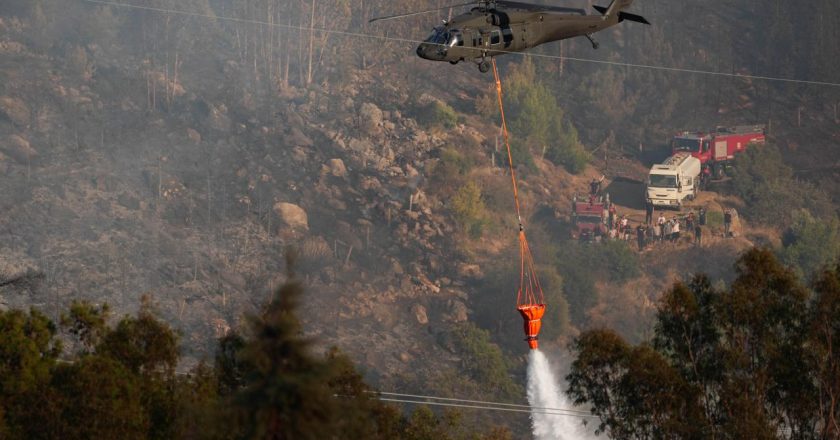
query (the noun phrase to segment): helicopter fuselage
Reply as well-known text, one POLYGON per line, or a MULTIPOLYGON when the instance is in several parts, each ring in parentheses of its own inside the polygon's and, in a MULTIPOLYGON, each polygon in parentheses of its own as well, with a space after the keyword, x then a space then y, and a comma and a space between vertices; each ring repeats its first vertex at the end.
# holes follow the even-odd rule
POLYGON ((431 35, 417 47, 416 53, 422 58, 437 61, 448 61, 453 64, 465 60, 483 61, 486 57, 492 57, 507 53, 523 51, 549 42, 581 36, 586 36, 617 24, 619 20, 617 16, 582 15, 550 11, 523 11, 512 9, 491 9, 473 8, 472 10, 456 17, 442 26, 436 27, 431 35))

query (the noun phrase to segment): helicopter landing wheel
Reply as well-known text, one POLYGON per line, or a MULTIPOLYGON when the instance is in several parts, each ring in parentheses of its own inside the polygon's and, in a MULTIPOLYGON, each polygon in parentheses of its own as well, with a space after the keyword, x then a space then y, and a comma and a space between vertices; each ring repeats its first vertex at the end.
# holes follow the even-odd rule
POLYGON ((449 63, 453 65, 457 65, 458 64, 460 60, 456 60, 454 61, 449 61, 449 63))
POLYGON ((490 69, 490 63, 486 61, 481 61, 478 65, 479 70, 481 73, 485 73, 489 71, 490 69))

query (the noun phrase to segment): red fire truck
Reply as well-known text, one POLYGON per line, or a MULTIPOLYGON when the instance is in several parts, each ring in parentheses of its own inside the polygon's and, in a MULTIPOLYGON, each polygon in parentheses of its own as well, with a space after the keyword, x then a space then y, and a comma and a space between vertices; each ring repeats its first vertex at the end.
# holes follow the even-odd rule
POLYGON ((606 233, 605 203, 599 198, 594 197, 584 198, 580 198, 576 196, 573 200, 572 205, 572 221, 571 238, 586 241, 594 241, 607 234, 606 233))
POLYGON ((672 155, 686 150, 699 159, 704 169, 704 174, 709 173, 717 177, 724 175, 727 164, 738 154, 744 151, 751 144, 765 144, 765 127, 761 125, 754 125, 750 126, 719 127, 711 133, 695 132, 682 132, 677 134, 672 141, 672 155))

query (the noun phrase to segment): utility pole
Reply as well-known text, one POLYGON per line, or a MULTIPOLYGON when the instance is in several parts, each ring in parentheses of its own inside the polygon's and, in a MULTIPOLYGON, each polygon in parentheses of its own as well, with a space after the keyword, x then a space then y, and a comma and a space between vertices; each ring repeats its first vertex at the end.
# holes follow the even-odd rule
POLYGON ((314 30, 315 10, 316 0, 312 0, 311 5, 311 13, 309 39, 309 49, 308 70, 306 84, 307 86, 311 84, 312 80, 313 45, 314 35, 313 36, 314 30))

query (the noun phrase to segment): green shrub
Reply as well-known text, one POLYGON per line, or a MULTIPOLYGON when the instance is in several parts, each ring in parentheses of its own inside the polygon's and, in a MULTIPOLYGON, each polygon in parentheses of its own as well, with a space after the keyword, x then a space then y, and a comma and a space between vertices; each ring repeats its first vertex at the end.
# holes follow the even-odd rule
POLYGON ((547 158, 552 162, 558 165, 561 165, 573 174, 577 174, 583 171, 591 159, 590 155, 584 148, 579 139, 578 133, 574 126, 569 122, 557 121, 553 129, 552 139, 549 142, 549 147, 546 151, 547 158))
POLYGON ((822 218, 831 216, 835 213, 830 199, 824 191, 807 182, 798 180, 794 177, 792 169, 786 164, 778 148, 772 145, 767 145, 748 149, 735 158, 732 183, 736 194, 744 200, 748 208, 743 214, 747 217, 766 224, 785 227, 793 221, 793 213, 800 209, 805 208, 818 217, 822 218))
POLYGON ((609 281, 617 283, 622 283, 638 276, 640 272, 638 258, 626 241, 608 241, 596 244, 581 243, 576 241, 571 241, 561 248, 557 255, 555 265, 564 282, 564 293, 569 306, 569 312, 573 322, 580 324, 585 323, 586 313, 591 307, 597 303, 596 281, 609 281))
POLYGON ((441 101, 435 100, 424 107, 421 111, 421 121, 428 127, 440 127, 448 129, 454 128, 458 122, 458 114, 451 106, 441 101))
POLYGON ((546 267, 540 267, 538 271, 538 277, 544 294, 546 306, 546 313, 542 322, 543 324, 540 335, 540 339, 547 340, 554 339, 568 332, 570 324, 569 305, 566 300, 563 288, 563 279, 553 267, 548 266, 546 267))
POLYGON ((470 181, 456 192, 452 199, 451 203, 452 209, 456 219, 463 229, 471 238, 478 238, 482 235, 483 229, 487 223, 487 215, 485 206, 481 196, 481 190, 475 182, 470 181))
POLYGON ((444 148, 441 153, 440 163, 452 168, 460 175, 466 175, 475 165, 474 160, 453 148, 444 148))
POLYGON ((807 210, 799 210, 793 214, 793 221, 783 237, 783 247, 780 251, 780 257, 782 261, 797 270, 799 277, 809 276, 825 266, 836 264, 840 255, 840 223, 836 217, 828 220, 815 219, 807 210))
POLYGON ((598 296, 595 287, 596 278, 594 273, 588 268, 575 267, 571 266, 563 268, 559 265, 557 271, 562 274, 564 282, 563 290, 568 306, 571 322, 579 326, 586 322, 586 312, 598 303, 598 296))
POLYGON ((466 156, 454 148, 446 148, 441 151, 441 156, 438 162, 428 171, 432 185, 438 195, 445 197, 451 196, 455 190, 463 185, 464 177, 474 166, 474 162, 471 157, 466 156))
POLYGON ((707 211, 706 216, 706 225, 711 228, 723 228, 724 213, 720 211, 707 211))
POLYGON ((465 322, 454 325, 453 333, 453 341, 456 352, 461 358, 461 366, 465 374, 486 388, 495 390, 502 396, 512 398, 520 394, 522 390, 511 378, 509 372, 510 366, 498 345, 491 342, 489 332, 478 327, 473 322, 465 322))
POLYGON ((545 149, 547 158, 555 164, 563 166, 572 173, 580 173, 589 161, 589 157, 579 140, 577 131, 567 119, 551 90, 538 78, 533 64, 527 61, 512 71, 507 79, 506 106, 512 132, 520 136, 527 136, 527 143, 535 149, 545 149))
MULTIPOLYGON (((527 143, 511 137, 510 141, 511 157, 513 161, 513 165, 515 169, 520 166, 524 166, 526 170, 533 172, 537 171, 536 165, 530 150, 528 147, 527 143)), ((505 166, 510 166, 506 152, 503 152, 504 161, 503 162, 505 166)))

